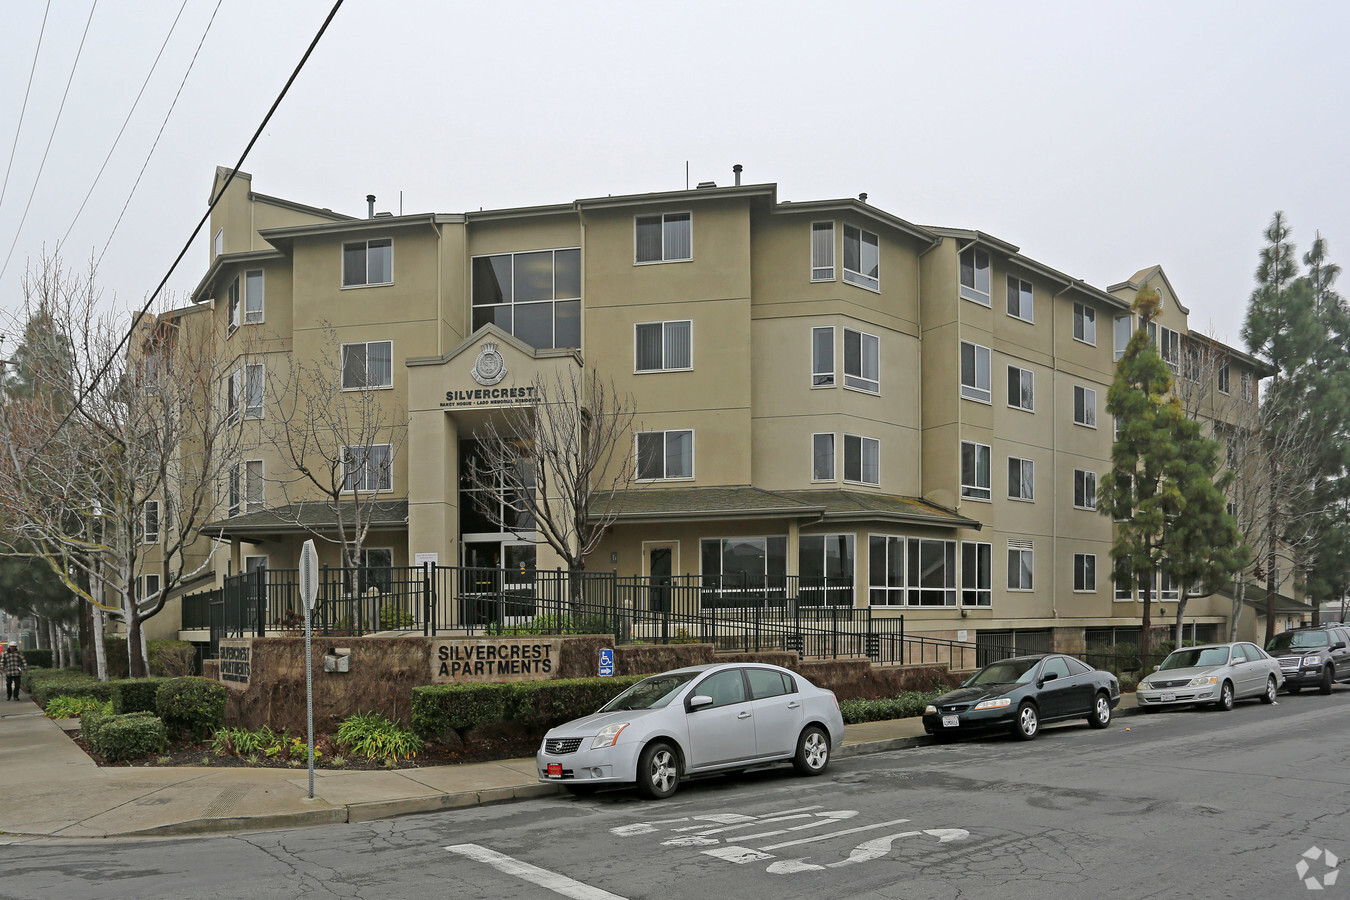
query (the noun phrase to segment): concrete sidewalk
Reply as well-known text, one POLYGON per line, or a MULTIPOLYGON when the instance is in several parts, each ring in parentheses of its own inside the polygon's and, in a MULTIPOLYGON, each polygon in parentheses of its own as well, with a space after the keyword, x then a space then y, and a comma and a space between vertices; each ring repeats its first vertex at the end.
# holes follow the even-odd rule
MULTIPOLYGON (((30 699, 17 702, 0 701, 0 783, 5 803, 0 804, 0 844, 54 838, 147 837, 269 830, 377 819, 401 815, 489 804, 562 793, 561 786, 537 783, 533 758, 473 764, 376 771, 315 770, 315 798, 309 801, 307 770, 228 767, 99 767, 64 732, 60 724, 46 718, 30 699)), ((927 742, 919 718, 850 725, 835 758, 899 749, 927 742)), ((1125 694, 1116 714, 1135 713, 1134 694, 1125 694)))

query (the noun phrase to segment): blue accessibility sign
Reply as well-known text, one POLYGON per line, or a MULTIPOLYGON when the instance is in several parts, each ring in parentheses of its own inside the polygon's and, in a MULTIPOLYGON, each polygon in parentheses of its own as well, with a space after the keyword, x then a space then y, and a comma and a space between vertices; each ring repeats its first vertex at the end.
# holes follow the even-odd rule
POLYGON ((613 676, 614 672, 613 657, 614 652, 613 649, 601 649, 599 663, 599 676, 613 676))

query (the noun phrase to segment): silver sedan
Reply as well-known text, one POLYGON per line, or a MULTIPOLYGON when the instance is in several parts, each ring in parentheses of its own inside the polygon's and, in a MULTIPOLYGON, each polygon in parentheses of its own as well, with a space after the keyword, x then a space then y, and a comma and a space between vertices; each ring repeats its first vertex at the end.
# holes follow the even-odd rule
POLYGON ((817 687, 798 674, 776 666, 740 663, 693 666, 652 676, 628 688, 595 713, 549 730, 536 756, 540 782, 561 784, 573 794, 584 795, 609 785, 635 785, 646 798, 664 798, 674 793, 682 777, 738 770, 788 759, 802 775, 819 775, 827 769, 832 751, 843 741, 844 725, 834 693, 817 687))
POLYGON ((1231 710, 1236 700, 1258 696, 1263 703, 1274 704, 1276 694, 1284 679, 1278 661, 1248 641, 1189 647, 1174 651, 1149 676, 1139 683, 1136 696, 1139 708, 1146 710, 1167 706, 1211 704, 1222 710, 1231 710))

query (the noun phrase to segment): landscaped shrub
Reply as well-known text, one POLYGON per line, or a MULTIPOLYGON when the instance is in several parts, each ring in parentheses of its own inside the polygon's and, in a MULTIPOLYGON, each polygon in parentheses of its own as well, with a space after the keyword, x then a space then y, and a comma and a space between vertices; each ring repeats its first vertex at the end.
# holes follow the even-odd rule
POLYGON ((379 626, 381 630, 394 630, 411 628, 414 624, 414 617, 408 610, 395 606, 382 606, 379 611, 379 626))
POLYGON ((154 753, 161 753, 167 746, 167 737, 165 725, 161 719, 151 714, 142 712, 111 716, 97 730, 94 747, 104 759, 111 762, 138 758, 154 753))
POLYGON ((371 759, 405 759, 415 757, 422 748, 424 741, 415 733, 398 725, 376 711, 350 716, 340 724, 335 740, 338 746, 371 759))
POLYGON ((175 640, 150 640, 148 644, 148 664, 150 677, 182 677, 194 675, 196 651, 190 642, 175 640))
POLYGON ((53 663, 53 652, 49 649, 32 649, 28 650, 22 650, 21 654, 30 668, 34 667, 39 668, 51 668, 53 663))
POLYGON ((157 689, 167 680, 162 678, 146 678, 125 680, 112 683, 112 700, 114 713, 121 714, 136 712, 157 712, 157 689))
POLYGON ((509 720, 530 731, 541 731, 570 719, 590 714, 623 690, 646 676, 622 676, 602 678, 567 679, 534 682, 449 685, 436 685, 414 688, 412 692, 412 722, 414 730, 425 737, 439 737, 453 731, 463 740, 475 729, 489 722, 509 720))
POLYGON ((538 616, 524 623, 506 626, 498 623, 487 627, 487 633, 495 635, 568 635, 591 634, 614 634, 614 624, 605 616, 576 616, 548 614, 538 616))
POLYGON ((290 740, 286 732, 276 733, 268 725, 256 730, 251 730, 239 727, 224 727, 216 729, 211 742, 212 750, 218 755, 248 756, 262 751, 269 757, 276 756, 290 740))
POLYGON ((44 713, 48 718, 56 719, 81 718, 89 711, 102 711, 110 708, 109 704, 91 697, 81 697, 59 696, 52 699, 45 708, 44 713))
POLYGON ((894 697, 870 700, 858 699, 843 701, 839 705, 844 722, 850 724, 921 716, 926 706, 946 691, 922 692, 907 691, 899 694, 894 697))
POLYGON ((81 737, 91 747, 97 750, 98 732, 105 723, 111 719, 113 715, 110 703, 105 703, 98 708, 87 711, 81 717, 81 737))
POLYGON ((61 676, 51 677, 36 677, 30 680, 29 692, 37 703, 45 708, 48 702, 57 696, 82 697, 91 697, 103 701, 111 700, 112 682, 100 682, 96 678, 84 675, 75 670, 42 670, 62 672, 61 676))
POLYGON ((156 709, 169 733, 177 737, 191 736, 198 739, 205 738, 223 724, 227 696, 226 689, 221 683, 198 677, 183 677, 166 680, 159 685, 156 697, 156 709))

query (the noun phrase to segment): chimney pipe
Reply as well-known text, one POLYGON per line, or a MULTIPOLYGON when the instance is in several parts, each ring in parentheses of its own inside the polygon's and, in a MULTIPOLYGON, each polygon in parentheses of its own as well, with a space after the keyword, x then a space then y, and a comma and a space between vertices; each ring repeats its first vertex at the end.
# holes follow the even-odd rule
POLYGON ((861 192, 858 196, 859 201, 863 203, 867 203, 868 194, 865 192, 861 192))
POLYGON ((735 178, 735 186, 741 186, 741 174, 744 167, 740 164, 735 164, 733 167, 733 171, 735 178))
POLYGON ((368 218, 374 218, 375 214, 375 210, 374 208, 376 197, 373 193, 366 195, 366 199, 368 206, 368 218))

